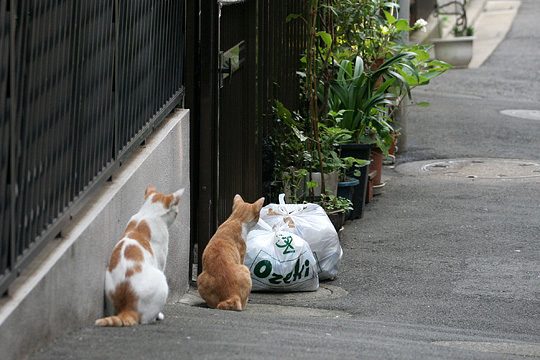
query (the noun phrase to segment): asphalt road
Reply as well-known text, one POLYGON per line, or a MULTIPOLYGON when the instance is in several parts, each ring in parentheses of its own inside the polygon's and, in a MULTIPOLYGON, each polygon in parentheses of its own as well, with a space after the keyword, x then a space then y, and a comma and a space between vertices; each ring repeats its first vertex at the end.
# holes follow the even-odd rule
POLYGON ((341 272, 335 281, 325 283, 317 293, 290 295, 254 294, 245 312, 237 313, 212 310, 195 304, 174 303, 167 306, 165 320, 158 324, 133 328, 105 329, 89 326, 58 340, 35 354, 32 359, 350 359, 507 359, 540 356, 540 179, 472 179, 454 176, 416 176, 401 170, 401 164, 419 160, 464 158, 519 159, 540 161, 540 121, 509 117, 499 112, 505 109, 540 110, 540 33, 538 29, 540 1, 524 0, 509 34, 484 65, 477 69, 451 71, 416 93, 416 100, 431 102, 430 108, 409 108, 407 152, 399 156, 397 169, 385 168, 385 192, 368 205, 364 218, 347 224, 342 239, 344 254, 341 272))

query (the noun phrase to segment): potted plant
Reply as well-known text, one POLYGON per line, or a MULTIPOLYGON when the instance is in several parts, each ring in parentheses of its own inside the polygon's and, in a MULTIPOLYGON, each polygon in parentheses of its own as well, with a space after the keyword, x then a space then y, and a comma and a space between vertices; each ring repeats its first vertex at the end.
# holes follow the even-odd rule
POLYGON ((335 228, 338 234, 346 220, 348 211, 349 212, 353 210, 352 203, 349 199, 342 197, 330 194, 322 194, 321 199, 319 203, 323 209, 324 209, 335 228))
MULTIPOLYGON (((393 57, 384 63, 375 71, 365 69, 362 60, 358 55, 353 62, 346 59, 338 63, 337 77, 330 83, 330 90, 327 96, 330 118, 334 125, 350 131, 353 135, 349 144, 340 144, 340 154, 342 158, 350 157, 358 159, 370 160, 371 148, 375 145, 380 148, 387 149, 385 137, 392 129, 389 121, 387 106, 393 104, 393 94, 388 91, 389 87, 397 80, 393 78, 383 79, 381 86, 375 87, 378 78, 393 65, 406 58, 408 54, 400 54, 393 57)), ((353 202, 354 210, 351 215, 352 218, 362 218, 368 181, 368 168, 363 166, 360 170, 359 183, 355 189, 353 202)))
POLYGON ((353 202, 355 189, 360 182, 359 178, 360 179, 362 175, 362 170, 370 164, 369 160, 360 159, 352 157, 340 157, 341 167, 338 186, 338 190, 337 195, 343 197, 347 198, 353 202))
MULTIPOLYGON (((468 25, 467 20, 466 7, 466 0, 455 0, 436 7, 434 16, 447 15, 455 16, 455 22, 449 36, 432 39, 434 46, 435 56, 439 59, 448 63, 458 68, 467 68, 473 56, 474 28, 468 25)), ((438 31, 442 32, 440 26, 438 31)), ((439 23, 443 23, 442 19, 439 23)))
MULTIPOLYGON (((325 194, 337 169, 344 166, 344 159, 350 158, 369 161, 372 147, 379 149, 386 156, 393 140, 392 111, 406 95, 410 98, 410 88, 424 84, 445 70, 441 64, 425 57, 426 51, 403 43, 401 33, 412 30, 405 19, 397 19, 392 15, 398 7, 397 0, 368 0, 359 7, 355 1, 324 2, 309 0, 306 14, 290 14, 286 21, 303 20, 309 32, 306 51, 300 62, 302 67, 298 73, 301 79, 300 106, 297 112, 290 112, 277 102, 276 111, 280 126, 276 126, 276 140, 272 142, 276 160, 275 183, 289 186, 293 197, 300 187, 306 189, 301 195, 312 200, 319 192, 325 194)), ((364 202, 368 175, 368 166, 362 166, 358 169, 345 171, 350 175, 355 171, 359 173, 359 182, 354 192, 354 218, 360 217, 364 202)))
MULTIPOLYGON (((449 64, 430 58, 427 46, 404 43, 401 34, 424 27, 426 22, 418 22, 411 28, 406 19, 398 19, 393 15, 397 7, 396 2, 371 0, 361 9, 352 9, 348 6, 351 1, 339 2, 335 5, 338 38, 350 40, 338 42, 343 55, 338 56, 336 76, 330 87, 328 98, 330 113, 334 114, 338 125, 353 131, 355 135, 351 144, 342 145, 341 156, 352 156, 372 160, 371 169, 375 171, 374 185, 381 187, 382 163, 396 139, 397 132, 392 125, 393 113, 405 97, 410 98, 413 87, 427 84, 432 78, 441 74, 449 68, 449 64), (355 54, 354 60, 347 58, 346 54, 355 54), (352 39, 356 39, 359 44, 357 47, 352 39)), ((368 186, 368 170, 361 177, 359 193, 368 186)), ((354 202, 355 209, 362 206, 354 202)))
MULTIPOLYGON (((343 179, 343 169, 348 165, 340 158, 336 147, 340 144, 348 142, 352 136, 351 132, 345 129, 333 126, 328 126, 322 123, 318 123, 319 130, 320 152, 322 158, 325 187, 325 192, 336 195, 338 190, 338 182, 343 179)), ((317 183, 314 189, 314 196, 321 196, 321 173, 317 166, 320 162, 318 160, 319 152, 313 151, 312 157, 314 166, 313 170, 310 174, 310 179, 317 183)))

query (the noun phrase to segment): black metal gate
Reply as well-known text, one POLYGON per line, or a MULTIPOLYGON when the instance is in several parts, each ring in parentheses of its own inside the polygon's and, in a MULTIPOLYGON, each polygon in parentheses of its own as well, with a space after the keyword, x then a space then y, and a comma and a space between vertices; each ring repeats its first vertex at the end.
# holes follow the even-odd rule
POLYGON ((221 18, 219 30, 219 43, 220 49, 218 82, 220 87, 219 94, 219 115, 217 121, 217 159, 218 163, 216 216, 218 224, 224 221, 231 213, 232 201, 235 194, 240 194, 248 201, 253 201, 262 195, 260 169, 260 144, 258 132, 258 120, 256 108, 256 95, 257 91, 256 80, 256 1, 246 1, 221 6, 221 18))
POLYGON ((253 201, 264 195, 263 182, 262 142, 271 120, 273 100, 278 98, 294 109, 299 89, 296 74, 300 57, 305 45, 305 30, 302 21, 288 23, 286 19, 288 14, 302 12, 304 8, 304 0, 212 0, 188 4, 188 38, 199 38, 198 47, 191 48, 188 44, 187 90, 186 105, 192 111, 192 139, 193 185, 192 194, 197 201, 193 201, 192 246, 201 250, 192 252, 193 259, 202 257, 202 251, 220 223, 230 215, 234 194, 240 194, 248 201, 253 201))
POLYGON ((54 0, 0 0, 0 295, 47 242, 55 237, 85 203, 92 192, 101 186, 130 154, 183 98, 184 0, 92 0, 76 1, 54 0))

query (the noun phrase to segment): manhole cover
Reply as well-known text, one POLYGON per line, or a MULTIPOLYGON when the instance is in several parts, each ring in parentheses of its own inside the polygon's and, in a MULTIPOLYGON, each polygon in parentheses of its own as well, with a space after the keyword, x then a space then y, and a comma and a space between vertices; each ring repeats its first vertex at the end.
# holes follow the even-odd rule
POLYGON ((514 109, 510 109, 508 110, 503 110, 502 109, 501 114, 509 116, 514 117, 532 120, 539 120, 540 122, 540 110, 526 110, 514 109))
POLYGON ((398 166, 396 171, 409 175, 437 175, 447 177, 454 177, 474 179, 540 179, 540 163, 535 161, 506 159, 450 159, 452 160, 429 161, 425 161, 406 163, 398 166))

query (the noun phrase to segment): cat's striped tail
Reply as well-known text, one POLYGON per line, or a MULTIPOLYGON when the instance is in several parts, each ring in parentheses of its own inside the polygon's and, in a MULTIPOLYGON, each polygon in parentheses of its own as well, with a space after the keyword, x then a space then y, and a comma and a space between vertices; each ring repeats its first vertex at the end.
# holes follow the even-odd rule
POLYGON ((240 297, 236 295, 235 295, 224 301, 219 302, 216 307, 217 309, 226 310, 243 311, 242 304, 240 297))
POLYGON ((140 319, 139 313, 135 311, 124 311, 116 315, 102 318, 95 321, 95 326, 112 327, 133 326, 138 324, 140 319))

